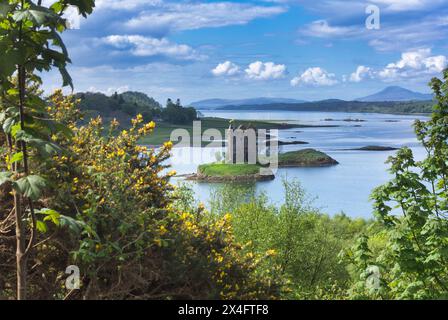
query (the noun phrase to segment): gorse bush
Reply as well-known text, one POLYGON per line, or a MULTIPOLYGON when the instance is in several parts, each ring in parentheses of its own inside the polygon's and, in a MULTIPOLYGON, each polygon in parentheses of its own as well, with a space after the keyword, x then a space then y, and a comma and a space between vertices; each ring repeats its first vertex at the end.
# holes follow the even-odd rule
POLYGON ((117 132, 118 122, 113 120, 105 130, 99 117, 82 126, 77 125, 80 115, 73 97, 63 97, 59 90, 47 101, 37 89, 42 82, 39 73, 57 68, 63 78, 63 86, 74 86, 66 68, 71 59, 60 35, 68 26, 63 14, 68 6, 74 6, 84 18, 93 12, 95 0, 58 0, 49 5, 41 1, 11 0, 0 3, 0 46, 2 57, 0 64, 0 155, 2 159, 0 177, 0 297, 24 299, 122 298, 126 299, 161 298, 271 298, 277 295, 279 288, 271 278, 253 272, 258 259, 240 255, 241 248, 235 243, 226 217, 211 224, 202 219, 202 208, 184 212, 175 207, 173 188, 168 181, 172 173, 165 174, 163 162, 168 158, 172 145, 169 141, 158 151, 137 145, 137 139, 152 132, 155 126, 154 122, 143 123, 143 115, 136 115, 127 131, 117 132), (64 285, 65 271, 68 265, 77 265, 81 272, 81 290, 67 291, 64 285))
MULTIPOLYGON (((35 205, 38 212, 37 224, 39 233, 34 252, 29 257, 32 267, 29 273, 29 296, 38 299, 61 298, 109 299, 218 298, 274 298, 278 295, 280 288, 269 274, 255 272, 262 257, 246 256, 242 247, 235 242, 230 225, 230 216, 211 222, 205 218, 206 214, 203 208, 191 205, 188 212, 178 204, 181 196, 168 181, 174 172, 167 172, 164 162, 168 157, 172 144, 168 142, 158 151, 137 145, 137 141, 144 135, 151 133, 156 125, 152 122, 144 123, 141 116, 136 116, 128 130, 117 132, 118 123, 114 120, 105 130, 100 118, 94 119, 84 126, 76 126, 80 114, 73 97, 63 97, 60 90, 49 98, 47 110, 48 116, 71 130, 71 135, 54 134, 49 138, 61 148, 62 152, 31 169, 36 172, 43 172, 50 187, 35 205), (81 290, 68 291, 64 288, 65 270, 68 265, 77 265, 81 271, 82 281, 81 290)), ((6 226, 3 230, 7 236, 0 238, 0 260, 7 263, 0 266, 1 273, 0 294, 4 297, 15 296, 14 246, 8 242, 8 235, 14 232, 6 226)), ((2 218, 8 222, 6 215, 13 205, 12 198, 8 197, 2 203, 2 218)))
MULTIPOLYGON (((139 102, 153 104, 147 98, 130 93, 115 96, 118 110, 134 116, 124 131, 116 119, 106 123, 99 117, 81 123, 80 101, 59 91, 46 98, 39 89, 42 82, 39 73, 57 68, 65 86, 74 87, 65 66, 71 61, 60 34, 68 27, 63 13, 70 4, 85 18, 93 12, 95 0, 59 0, 46 7, 41 1, 9 0, 0 2, 0 159, 0 299, 213 299, 264 299, 287 298, 312 299, 448 299, 448 69, 444 73, 444 80, 433 79, 431 83, 437 102, 430 121, 416 121, 415 131, 427 154, 424 160, 416 161, 411 150, 406 147, 389 159, 393 179, 373 192, 376 222, 369 222, 340 215, 329 217, 312 208, 301 186, 294 182, 285 183, 285 202, 276 206, 268 203, 265 194, 258 195, 253 187, 224 186, 212 198, 210 212, 195 202, 191 190, 172 186, 169 179, 175 174, 166 164, 173 144, 169 141, 157 150, 139 145, 138 141, 155 130, 156 124, 149 120, 159 113, 137 114, 139 102), (80 271, 80 289, 65 288, 66 267, 76 265, 80 271)), ((195 110, 170 101, 166 109, 160 110, 163 120, 175 123, 188 123, 198 118, 195 110)))

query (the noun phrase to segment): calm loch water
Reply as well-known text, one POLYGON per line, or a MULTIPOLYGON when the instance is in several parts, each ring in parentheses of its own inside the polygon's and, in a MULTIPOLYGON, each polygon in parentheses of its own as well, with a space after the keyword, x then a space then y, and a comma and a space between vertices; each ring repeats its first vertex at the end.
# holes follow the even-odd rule
MULTIPOLYGON (((279 203, 283 201, 283 192, 282 183, 283 179, 299 181, 308 193, 310 197, 315 198, 314 206, 329 214, 334 214, 343 212, 352 217, 372 217, 372 205, 369 201, 369 195, 374 188, 384 183, 390 178, 385 160, 396 151, 379 152, 355 151, 346 150, 372 145, 396 147, 408 146, 412 148, 417 158, 421 159, 424 155, 423 149, 418 143, 413 132, 412 124, 417 119, 425 120, 425 116, 413 115, 399 115, 315 112, 259 111, 255 112, 201 111, 206 116, 220 117, 232 119, 259 120, 272 120, 291 123, 314 125, 336 125, 340 127, 322 128, 304 128, 281 130, 279 134, 281 140, 297 140, 306 141, 310 145, 293 145, 280 147, 280 152, 292 151, 307 148, 312 148, 320 150, 335 158, 340 164, 336 166, 323 168, 291 168, 279 169, 274 181, 256 183, 256 190, 265 191, 272 203, 279 203), (365 122, 348 122, 343 119, 361 119, 365 122), (325 119, 334 119, 331 122, 325 119)), ((174 148, 172 163, 174 169, 180 174, 195 173, 198 163, 214 162, 220 149, 213 148, 195 149, 174 148)), ((211 192, 217 186, 212 184, 189 182, 200 201, 207 203, 211 192)), ((177 182, 183 179, 177 178, 177 182)))

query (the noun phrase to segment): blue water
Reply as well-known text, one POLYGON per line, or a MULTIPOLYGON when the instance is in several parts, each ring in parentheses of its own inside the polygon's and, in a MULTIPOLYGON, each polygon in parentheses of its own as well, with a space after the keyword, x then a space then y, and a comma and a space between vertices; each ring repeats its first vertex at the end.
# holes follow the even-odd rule
MULTIPOLYGON (((372 190, 390 179, 385 160, 396 151, 377 152, 345 150, 372 145, 399 147, 408 146, 413 150, 417 159, 423 159, 424 151, 417 141, 412 126, 413 122, 417 119, 425 120, 424 116, 394 115, 355 113, 304 112, 272 111, 243 112, 217 111, 201 111, 206 116, 251 120, 273 120, 282 122, 317 125, 337 125, 341 127, 323 128, 303 128, 280 130, 279 134, 280 140, 299 140, 309 142, 309 145, 293 145, 280 147, 280 152, 292 151, 307 148, 312 148, 320 150, 328 154, 339 162, 337 166, 321 168, 287 168, 278 170, 275 180, 267 182, 259 182, 255 185, 258 191, 265 191, 272 203, 282 203, 283 197, 282 179, 290 180, 295 179, 300 182, 311 198, 315 198, 314 206, 329 214, 344 213, 350 216, 368 218, 372 217, 372 205, 368 198, 372 190), (345 122, 341 120, 350 118, 366 120, 364 122, 345 122), (329 118, 342 121, 323 121, 329 118)), ((178 174, 194 173, 199 163, 206 163, 215 161, 218 148, 190 149, 174 149, 172 163, 178 174)), ((189 182, 199 200, 207 204, 210 196, 210 191, 217 186, 212 184, 189 182)))

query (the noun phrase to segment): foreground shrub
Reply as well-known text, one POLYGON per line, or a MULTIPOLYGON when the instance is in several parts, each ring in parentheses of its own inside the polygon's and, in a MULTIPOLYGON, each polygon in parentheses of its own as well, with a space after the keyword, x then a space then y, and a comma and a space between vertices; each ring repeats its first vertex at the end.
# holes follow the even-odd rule
MULTIPOLYGON (((43 174, 51 186, 48 191, 36 205, 39 215, 37 223, 40 232, 37 240, 36 249, 30 257, 29 297, 36 299, 163 299, 274 298, 278 295, 280 288, 270 275, 259 271, 257 264, 262 257, 249 257, 243 254, 243 248, 234 242, 229 215, 211 223, 203 208, 190 206, 189 211, 182 210, 176 204, 176 198, 182 197, 168 181, 175 172, 167 172, 164 162, 168 159, 172 143, 167 141, 158 151, 138 145, 138 139, 154 130, 155 123, 143 123, 142 116, 137 116, 126 130, 118 130, 119 124, 115 121, 104 127, 100 118, 92 119, 87 125, 78 127, 77 122, 80 116, 72 97, 64 97, 59 90, 50 99, 47 111, 50 117, 67 126, 72 133, 59 133, 50 137, 63 151, 48 161, 35 166, 32 170, 43 174), (81 272, 81 289, 68 291, 64 287, 66 268, 69 264, 78 266, 81 272)), ((2 235, 0 239, 0 297, 11 298, 15 296, 14 247, 8 238, 15 233, 7 217, 13 205, 6 189, 1 191, 6 195, 1 206, 2 235)))
POLYGON ((372 197, 375 202, 375 214, 381 226, 362 238, 354 248, 348 252, 352 259, 358 280, 352 289, 352 295, 357 298, 414 299, 448 299, 448 161, 448 68, 444 73, 443 81, 436 78, 430 82, 437 102, 432 115, 428 121, 416 121, 415 130, 418 139, 425 149, 427 157, 421 161, 416 160, 411 149, 403 148, 394 156, 389 158, 390 169, 393 179, 374 191, 372 197), (372 267, 377 268, 377 280, 375 285, 363 280, 372 279, 372 267))
POLYGON ((219 189, 212 198, 212 210, 217 216, 221 216, 227 212, 233 212, 233 226, 237 241, 245 243, 250 255, 257 255, 264 252, 268 252, 272 258, 264 261, 263 266, 275 270, 277 276, 288 282, 289 292, 284 292, 283 298, 304 299, 341 299, 347 297, 347 290, 351 284, 351 277, 347 269, 348 263, 340 263, 339 253, 345 248, 353 244, 353 240, 366 228, 367 222, 361 219, 351 219, 344 215, 338 215, 330 217, 313 208, 305 192, 298 182, 284 182, 285 200, 280 206, 268 204, 266 195, 262 194, 257 195, 251 186, 225 186, 219 189))

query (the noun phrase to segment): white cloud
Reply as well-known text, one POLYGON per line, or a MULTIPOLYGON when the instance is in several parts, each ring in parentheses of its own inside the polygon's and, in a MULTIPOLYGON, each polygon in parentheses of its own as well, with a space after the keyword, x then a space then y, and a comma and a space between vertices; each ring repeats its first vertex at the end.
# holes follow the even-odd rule
POLYGON ((426 9, 437 6, 444 2, 446 0, 370 0, 370 2, 380 5, 384 5, 386 10, 394 12, 409 11, 421 10, 426 9))
POLYGON ((291 80, 291 85, 294 86, 304 85, 309 86, 330 86, 334 85, 338 83, 335 74, 329 73, 325 70, 319 67, 314 67, 308 69, 300 75, 296 77, 291 80))
POLYGON ((355 72, 351 74, 349 78, 347 79, 351 82, 360 82, 363 80, 374 77, 373 76, 373 72, 371 68, 364 66, 358 66, 355 72))
POLYGON ((324 14, 330 14, 334 17, 344 17, 358 15, 363 12, 368 4, 370 3, 378 5, 386 13, 390 13, 421 10, 430 10, 444 4, 445 0, 322 0, 318 1, 314 0, 290 0, 290 2, 298 2, 308 9, 324 14))
POLYGON ((282 64, 275 64, 272 62, 268 62, 264 63, 260 61, 257 61, 250 64, 247 69, 245 69, 246 76, 250 79, 261 80, 265 80, 276 79, 284 77, 286 72, 286 66, 282 64))
POLYGON ((425 76, 442 72, 447 67, 448 63, 447 57, 442 55, 432 56, 430 48, 425 48, 402 53, 400 60, 394 63, 390 63, 382 70, 378 73, 379 77, 385 80, 395 80, 405 78, 413 78, 421 76, 425 76))
POLYGON ((341 39, 346 39, 363 40, 367 41, 369 45, 379 51, 395 51, 400 50, 404 47, 412 48, 429 46, 436 42, 446 40, 446 34, 448 31, 448 15, 436 12, 435 13, 419 17, 418 19, 404 23, 397 19, 382 19, 381 30, 378 32, 367 32, 365 28, 364 24, 350 25, 336 25, 332 24, 326 20, 318 20, 306 25, 298 31, 301 41, 307 40, 307 38, 326 38, 334 40, 341 39))
POLYGON ((325 20, 318 20, 306 25, 304 29, 299 32, 305 36, 326 38, 327 37, 343 37, 353 35, 357 33, 357 28, 353 27, 337 26, 332 26, 325 20))
POLYGON ((144 7, 159 6, 163 4, 163 0, 96 0, 95 4, 97 9, 121 10, 132 10, 138 8, 144 7))
POLYGON ((213 3, 167 3, 159 7, 155 7, 150 10, 141 12, 138 16, 131 19, 125 23, 126 27, 133 30, 148 30, 148 28, 160 30, 169 30, 173 31, 184 30, 191 30, 208 27, 220 27, 232 25, 243 25, 255 19, 269 17, 286 12, 286 8, 279 6, 259 6, 251 4, 247 4, 230 2, 215 2, 213 3))
POLYGON ((87 90, 87 92, 98 93, 102 93, 109 96, 115 93, 116 92, 119 94, 129 91, 130 91, 130 89, 128 85, 124 85, 126 86, 114 87, 109 87, 105 90, 98 89, 97 87, 93 86, 89 87, 87 90))
POLYGON ((102 42, 121 50, 129 51, 132 55, 141 57, 158 56, 166 56, 172 58, 183 60, 201 60, 205 58, 205 56, 201 55, 188 45, 173 43, 164 38, 160 39, 150 37, 146 37, 138 35, 112 35, 102 38, 102 42))
POLYGON ((211 71, 213 75, 218 76, 232 76, 237 75, 240 71, 240 70, 239 66, 235 64, 230 61, 226 61, 224 62, 219 64, 211 71))

